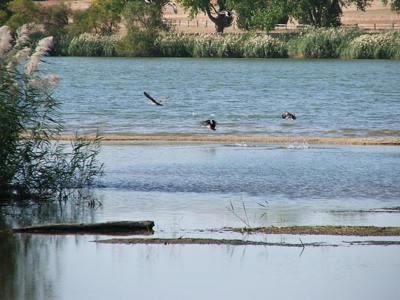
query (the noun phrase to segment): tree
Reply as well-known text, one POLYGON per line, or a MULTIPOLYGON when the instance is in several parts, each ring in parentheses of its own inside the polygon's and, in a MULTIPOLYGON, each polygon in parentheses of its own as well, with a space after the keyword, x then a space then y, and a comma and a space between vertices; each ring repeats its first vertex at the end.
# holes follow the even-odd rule
POLYGON ((100 138, 98 134, 93 142, 77 135, 75 139, 71 144, 71 150, 57 139, 64 129, 59 120, 59 103, 51 96, 60 78, 51 74, 43 75, 39 68, 42 61, 41 57, 47 54, 52 44, 52 36, 40 40, 34 52, 29 45, 29 36, 27 26, 23 25, 17 32, 17 37, 14 42, 9 29, 6 25, 0 28, 0 168, 0 202, 18 200, 22 203, 42 203, 46 201, 65 201, 80 191, 94 186, 96 177, 103 175, 103 165, 97 163, 96 157, 99 152, 100 138))
POLYGON ((125 0, 93 0, 91 5, 88 10, 89 18, 92 19, 96 30, 96 32, 108 34, 112 34, 118 31, 121 20, 121 14, 126 4, 125 0))
POLYGON ((246 30, 266 30, 268 31, 275 28, 276 24, 286 24, 289 18, 288 15, 288 8, 286 4, 280 0, 273 0, 269 1, 261 0, 229 0, 229 3, 233 8, 237 16, 237 22, 238 28, 246 30))
POLYGON ((229 0, 238 16, 238 26, 247 29, 263 29, 270 30, 274 28, 276 24, 280 23, 279 21, 288 18, 294 19, 304 24, 310 24, 316 28, 323 27, 332 27, 341 25, 342 8, 354 4, 359 10, 364 11, 369 6, 372 1, 366 0, 296 0, 298 1, 284 0, 254 1, 248 0, 229 0))
POLYGON ((143 1, 131 1, 126 4, 123 14, 128 32, 126 37, 116 45, 116 50, 119 55, 130 56, 146 56, 157 55, 154 52, 154 42, 161 32, 165 32, 170 30, 170 27, 163 20, 163 14, 164 4, 160 2, 153 2, 151 5, 147 4, 143 1))
POLYGON ((301 0, 290 7, 290 16, 295 19, 301 21, 306 24, 309 24, 316 28, 323 27, 336 27, 341 25, 342 8, 347 7, 352 4, 356 5, 357 9, 364 11, 368 5, 369 6, 371 1, 365 0, 301 0))
POLYGON ((385 5, 391 4, 390 5, 392 11, 398 13, 396 14, 400 14, 400 0, 381 0, 381 2, 385 5))
POLYGON ((35 22, 40 23, 40 16, 41 6, 35 3, 31 0, 15 0, 10 2, 8 7, 12 14, 12 15, 5 24, 10 28, 13 33, 20 27, 24 24, 32 23, 35 22))
POLYGON ((58 37, 65 35, 67 32, 67 27, 69 23, 69 18, 72 14, 71 8, 62 0, 58 5, 54 5, 47 7, 42 7, 41 14, 41 23, 44 25, 45 35, 49 36, 58 37))
POLYGON ((201 12, 206 13, 209 19, 215 24, 216 28, 216 32, 222 33, 226 27, 231 26, 233 22, 233 18, 232 13, 230 8, 229 10, 226 4, 228 0, 218 0, 214 1, 204 0, 176 0, 183 6, 185 10, 189 10, 189 14, 190 18, 194 18, 196 16, 201 12))
POLYGON ((9 5, 10 0, 0 0, 0 26, 4 25, 11 15, 12 14, 8 7, 9 5))

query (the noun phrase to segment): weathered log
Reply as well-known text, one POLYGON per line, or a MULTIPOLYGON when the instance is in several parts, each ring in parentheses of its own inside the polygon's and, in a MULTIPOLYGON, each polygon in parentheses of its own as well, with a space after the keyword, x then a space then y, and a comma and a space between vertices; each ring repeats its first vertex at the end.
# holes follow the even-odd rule
POLYGON ((12 232, 19 233, 27 233, 50 234, 70 234, 72 233, 93 234, 153 234, 154 221, 113 221, 101 223, 70 223, 48 224, 31 226, 19 228, 12 229, 12 232))

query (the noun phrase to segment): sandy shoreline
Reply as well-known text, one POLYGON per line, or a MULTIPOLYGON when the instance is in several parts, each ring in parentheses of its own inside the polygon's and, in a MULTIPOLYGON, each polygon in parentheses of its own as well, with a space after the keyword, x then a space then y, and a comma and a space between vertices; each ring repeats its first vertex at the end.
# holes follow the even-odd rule
MULTIPOLYGON (((241 143, 262 143, 271 144, 292 143, 325 144, 330 145, 334 144, 341 145, 389 145, 396 146, 400 145, 400 138, 339 138, 317 137, 284 137, 262 136, 221 136, 199 135, 119 135, 104 135, 102 141, 112 142, 131 141, 156 141, 199 142, 213 142, 220 143, 218 142, 241 143)), ((74 139, 74 135, 59 135, 58 139, 68 141, 74 139)), ((88 136, 89 140, 95 137, 88 136)))

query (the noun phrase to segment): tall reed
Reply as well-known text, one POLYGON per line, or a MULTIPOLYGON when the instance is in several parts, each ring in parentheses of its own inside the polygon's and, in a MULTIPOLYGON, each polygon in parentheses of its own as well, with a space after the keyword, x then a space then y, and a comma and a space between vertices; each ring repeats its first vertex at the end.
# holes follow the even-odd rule
POLYGON ((300 58, 340 58, 343 50, 352 40, 362 34, 361 30, 348 28, 328 28, 330 29, 321 28, 319 29, 310 29, 304 32, 300 32, 300 34, 289 41, 287 46, 288 48, 289 57, 300 58))
POLYGON ((103 35, 97 34, 83 33, 77 37, 72 40, 68 48, 69 55, 74 56, 104 56, 106 57, 115 56, 115 43, 121 39, 118 35, 103 35))
POLYGON ((400 59, 400 31, 389 31, 384 33, 376 34, 364 34, 352 40, 349 44, 344 50, 342 54, 342 58, 359 59, 400 59))
POLYGON ((266 35, 236 34, 201 34, 189 35, 176 34, 163 36, 158 38, 155 44, 161 56, 179 57, 183 56, 198 57, 211 57, 222 58, 229 57, 233 58, 248 57, 287 57, 287 51, 283 42, 276 38, 266 35))

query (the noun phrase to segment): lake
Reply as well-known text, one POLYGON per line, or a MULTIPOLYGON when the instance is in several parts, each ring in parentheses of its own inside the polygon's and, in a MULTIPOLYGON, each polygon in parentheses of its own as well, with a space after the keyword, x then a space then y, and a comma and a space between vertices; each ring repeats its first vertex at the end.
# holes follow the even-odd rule
MULTIPOLYGON (((54 235, 0 234, 0 299, 197 299, 258 299, 262 297, 308 299, 397 299, 400 289, 397 280, 400 274, 399 246, 361 246, 351 242, 375 240, 399 241, 400 237, 380 237, 242 234, 226 231, 224 227, 245 227, 245 221, 253 226, 321 225, 400 226, 399 214, 382 209, 399 205, 400 152, 398 146, 369 146, 313 145, 301 140, 306 137, 359 138, 400 138, 398 75, 400 71, 400 61, 295 60, 139 58, 68 58, 48 57, 43 67, 64 78, 54 95, 61 103, 67 134, 79 129, 90 135, 99 129, 104 135, 211 136, 294 136, 294 142, 276 144, 241 142, 104 141, 99 160, 105 164, 106 175, 100 180, 104 188, 95 192, 102 205, 83 214, 82 221, 101 222, 115 220, 155 220, 154 237, 204 237, 277 242, 282 246, 179 245, 120 245, 100 244, 93 241, 111 238, 103 235, 54 235), (148 104, 144 90, 157 99, 170 95, 170 99, 161 107, 148 104), (199 123, 212 117, 219 123, 213 133, 199 123), (305 243, 320 242, 320 246, 302 248, 285 246, 299 242, 299 237, 305 243), (284 109, 296 113, 297 119, 293 122, 280 118, 284 109)), ((16 211, 1 214, 0 227, 19 226, 26 221, 16 211)))

